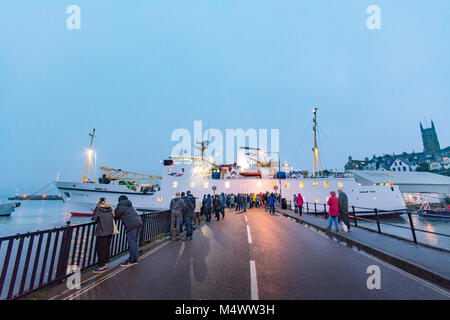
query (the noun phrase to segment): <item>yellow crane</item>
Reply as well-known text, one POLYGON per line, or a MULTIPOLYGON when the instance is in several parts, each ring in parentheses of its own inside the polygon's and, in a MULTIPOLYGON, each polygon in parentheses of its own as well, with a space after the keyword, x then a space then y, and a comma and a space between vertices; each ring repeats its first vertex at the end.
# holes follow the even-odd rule
POLYGON ((147 180, 151 182, 151 185, 153 185, 154 180, 161 180, 162 178, 161 176, 157 176, 145 174, 126 171, 119 169, 114 169, 103 166, 99 168, 105 172, 105 178, 114 181, 114 180, 129 181, 142 180, 147 181, 147 180))

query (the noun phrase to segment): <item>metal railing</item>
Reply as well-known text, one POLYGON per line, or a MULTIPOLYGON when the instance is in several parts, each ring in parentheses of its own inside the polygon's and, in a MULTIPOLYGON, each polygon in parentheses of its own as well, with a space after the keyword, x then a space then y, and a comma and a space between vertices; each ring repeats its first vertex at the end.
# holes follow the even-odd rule
MULTIPOLYGON (((97 261, 95 250, 96 237, 94 233, 96 222, 91 222, 72 226, 68 225, 58 228, 15 235, 0 238, 0 299, 16 299, 54 283, 65 279, 74 273, 73 266, 77 266, 81 272, 95 265, 97 261)), ((140 238, 140 245, 167 233, 170 229, 170 210, 144 213, 140 215, 143 225, 140 238)), ((110 252, 111 258, 128 251, 125 228, 120 221, 117 225, 119 233, 112 237, 110 252)))
MULTIPOLYGON (((411 212, 405 209, 391 210, 382 210, 375 208, 368 208, 352 206, 348 213, 350 223, 353 222, 353 226, 358 227, 358 221, 363 221, 377 224, 376 225, 376 231, 380 234, 385 234, 392 235, 391 233, 383 232, 381 226, 385 225, 401 229, 408 230, 411 232, 413 242, 417 244, 418 242, 416 232, 420 232, 433 235, 446 237, 450 238, 450 235, 422 229, 415 227, 412 219, 411 212), (390 213, 394 214, 399 213, 405 213, 408 217, 409 227, 397 225, 380 220, 380 214, 383 214, 390 213), (374 219, 359 217, 356 214, 373 214, 374 219)), ((327 218, 329 206, 325 203, 316 203, 304 202, 303 207, 303 213, 310 214, 321 217, 327 218)), ((288 201, 288 208, 292 211, 292 201, 288 201)), ((425 243, 426 245, 430 245, 425 243)))

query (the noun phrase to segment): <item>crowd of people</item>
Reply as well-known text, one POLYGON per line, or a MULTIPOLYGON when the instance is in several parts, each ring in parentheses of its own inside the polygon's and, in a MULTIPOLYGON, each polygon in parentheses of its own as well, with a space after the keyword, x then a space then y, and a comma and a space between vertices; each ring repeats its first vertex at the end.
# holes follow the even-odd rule
POLYGON ((213 214, 218 222, 225 217, 225 208, 232 209, 239 213, 247 212, 247 209, 264 207, 267 212, 268 209, 271 214, 275 214, 275 209, 277 198, 274 194, 264 193, 249 193, 227 194, 223 193, 219 194, 210 194, 204 195, 202 200, 193 196, 190 191, 185 192, 177 192, 175 196, 171 201, 170 205, 171 217, 170 240, 192 240, 193 230, 200 224, 201 216, 205 216, 205 221, 210 222, 213 214), (183 225, 186 230, 186 234, 183 239, 180 235, 183 231, 183 225))
MULTIPOLYGON (((203 199, 194 197, 188 190, 187 192, 177 192, 175 197, 170 201, 170 239, 187 241, 192 239, 194 229, 201 224, 201 217, 205 215, 205 221, 210 223, 213 213, 217 221, 225 218, 225 209, 234 210, 238 213, 243 213, 252 208, 263 208, 271 214, 275 214, 276 205, 281 203, 280 196, 270 192, 226 194, 203 195, 203 199), (185 237, 181 239, 180 234, 186 229, 185 237)), ((114 210, 106 198, 100 198, 94 210, 92 220, 96 222, 95 234, 96 238, 96 249, 99 267, 94 272, 98 273, 106 271, 109 258, 112 236, 117 233, 116 221, 121 221, 125 228, 129 251, 129 258, 120 266, 129 266, 138 263, 138 256, 139 238, 143 224, 140 217, 126 196, 120 195, 117 206, 114 210)), ((339 217, 341 220, 345 231, 350 231, 350 225, 348 215, 348 199, 345 193, 339 188, 337 197, 335 192, 331 191, 327 203, 329 207, 327 229, 331 229, 333 222, 337 232, 339 230, 339 217)), ((299 193, 293 195, 294 212, 302 216, 304 201, 303 196, 299 193)))

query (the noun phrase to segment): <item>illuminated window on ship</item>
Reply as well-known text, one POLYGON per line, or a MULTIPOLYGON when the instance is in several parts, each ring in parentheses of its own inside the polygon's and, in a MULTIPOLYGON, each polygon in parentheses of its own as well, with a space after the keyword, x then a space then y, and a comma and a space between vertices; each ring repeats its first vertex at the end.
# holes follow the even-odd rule
POLYGON ((343 188, 343 184, 340 180, 338 183, 338 187, 341 188, 343 188))
POLYGON ((177 180, 176 182, 175 180, 173 183, 173 188, 177 188, 178 184, 177 180))
POLYGON ((316 180, 314 183, 313 181, 313 185, 316 189, 318 187, 318 183, 316 180))
POLYGON ((315 197, 315 202, 319 202, 320 200, 318 196, 315 197))
POLYGON ((285 187, 288 188, 290 188, 290 184, 289 181, 286 181, 285 183, 285 187))
POLYGON ((203 184, 203 186, 205 189, 209 187, 209 184, 206 180, 203 184))
POLYGON ((325 181, 324 183, 324 187, 327 188, 329 188, 329 182, 325 181))
POLYGON ((299 183, 299 188, 304 188, 304 182, 302 181, 300 182, 299 183))
POLYGON ((162 196, 158 196, 158 201, 161 202, 162 200, 162 196))

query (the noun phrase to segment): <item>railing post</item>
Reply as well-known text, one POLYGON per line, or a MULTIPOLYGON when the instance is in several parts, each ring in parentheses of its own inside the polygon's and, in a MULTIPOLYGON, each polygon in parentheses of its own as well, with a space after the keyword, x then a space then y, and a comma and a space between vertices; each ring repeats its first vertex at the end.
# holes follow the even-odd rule
POLYGON ((357 219, 354 205, 353 204, 352 208, 354 219, 354 224, 356 228, 357 226, 357 219))
POLYGON ((316 216, 317 214, 317 209, 316 202, 314 202, 314 210, 316 216))
POLYGON ((326 208, 326 204, 324 204, 324 211, 325 215, 327 212, 326 208))
POLYGON ((417 243, 417 240, 415 231, 415 227, 414 227, 412 219, 411 214, 408 210, 407 213, 409 219, 411 230, 413 237, 414 243, 417 243))
POLYGON ((378 229, 378 233, 381 233, 381 229, 379 220, 378 211, 376 208, 374 210, 376 218, 377 227, 378 229))
POLYGON ((306 202, 307 212, 308 215, 309 213, 309 204, 310 203, 306 202))
POLYGON ((72 240, 73 228, 72 228, 67 225, 64 230, 63 233, 60 250, 58 258, 58 263, 56 271, 56 279, 65 277, 66 276, 69 257, 71 244, 72 240))

